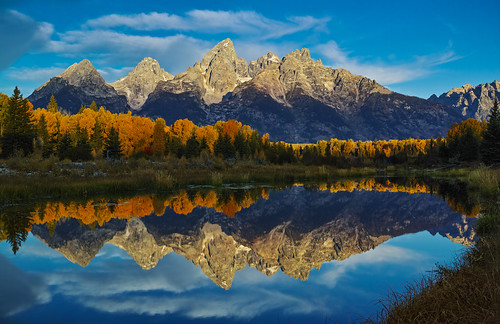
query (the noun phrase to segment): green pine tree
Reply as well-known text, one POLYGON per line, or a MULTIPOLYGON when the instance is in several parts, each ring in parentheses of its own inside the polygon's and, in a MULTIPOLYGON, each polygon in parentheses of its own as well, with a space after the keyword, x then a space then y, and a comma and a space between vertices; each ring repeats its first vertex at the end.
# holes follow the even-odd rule
POLYGON ((498 101, 496 98, 494 104, 488 117, 487 127, 483 134, 483 141, 481 149, 483 163, 489 164, 500 163, 500 115, 498 101))
POLYGON ((249 156, 251 151, 250 146, 244 135, 240 132, 236 135, 234 142, 234 146, 236 151, 239 154, 240 158, 244 158, 249 156))
POLYGON ((195 135, 193 134, 188 140, 186 144, 185 150, 185 154, 186 158, 190 158, 197 157, 200 155, 200 145, 196 139, 195 135))
POLYGON ((75 136, 76 141, 75 146, 70 148, 69 154, 69 158, 73 161, 87 161, 92 159, 92 149, 88 139, 88 132, 84 129, 77 129, 75 136))
POLYGON ((53 154, 54 148, 54 142, 50 137, 49 133, 48 132, 47 125, 45 117, 45 115, 42 115, 40 119, 38 124, 37 135, 40 140, 41 140, 42 148, 42 155, 45 159, 46 158, 53 154))
POLYGON ((9 99, 9 104, 5 115, 5 119, 3 127, 3 135, 1 139, 2 151, 2 156, 10 156, 17 151, 22 151, 25 156, 33 152, 33 143, 36 135, 36 131, 32 119, 32 106, 27 99, 22 96, 19 89, 16 87, 13 94, 9 99))
POLYGON ((214 144, 214 152, 216 155, 220 155, 224 157, 226 159, 234 158, 236 154, 235 146, 231 143, 230 138, 227 134, 226 134, 219 136, 219 137, 214 144))
POLYGON ((72 141, 70 136, 69 133, 64 133, 63 135, 59 136, 59 140, 57 144, 57 154, 60 160, 64 159, 69 158, 69 153, 72 147, 72 141))
POLYGON ((15 212, 0 214, 0 223, 4 224, 0 230, 0 234, 6 237, 7 242, 11 245, 13 253, 16 254, 20 247, 23 242, 27 239, 28 235, 27 227, 28 229, 31 224, 32 219, 30 215, 25 213, 15 212))
POLYGON ((119 139, 119 135, 117 131, 116 131, 114 127, 112 127, 109 134, 105 141, 103 153, 104 158, 109 159, 116 160, 114 159, 119 159, 122 155, 121 143, 119 139))
POLYGON ((97 121, 96 122, 92 136, 91 134, 90 143, 92 148, 96 153, 101 151, 103 147, 104 141, 103 137, 103 133, 101 124, 97 121))

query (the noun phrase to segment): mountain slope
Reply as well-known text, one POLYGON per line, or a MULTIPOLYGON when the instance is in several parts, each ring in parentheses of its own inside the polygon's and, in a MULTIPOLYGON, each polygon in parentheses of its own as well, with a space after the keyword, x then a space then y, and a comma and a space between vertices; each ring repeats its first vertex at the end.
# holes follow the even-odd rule
POLYGON ((496 80, 490 83, 481 84, 475 87, 467 83, 461 87, 456 87, 447 92, 442 94, 438 97, 436 95, 432 95, 429 99, 431 101, 447 105, 454 108, 462 114, 466 118, 474 118, 480 120, 485 120, 488 116, 493 105, 495 98, 500 100, 500 81, 496 80))
POLYGON ((77 113, 80 109, 81 105, 89 106, 94 100, 98 106, 103 106, 107 109, 115 113, 128 111, 129 107, 125 96, 119 95, 115 89, 107 84, 89 60, 85 59, 78 63, 73 64, 61 74, 52 78, 34 91, 28 98, 35 108, 42 107, 46 107, 49 102, 53 94, 59 106, 71 113, 77 113))

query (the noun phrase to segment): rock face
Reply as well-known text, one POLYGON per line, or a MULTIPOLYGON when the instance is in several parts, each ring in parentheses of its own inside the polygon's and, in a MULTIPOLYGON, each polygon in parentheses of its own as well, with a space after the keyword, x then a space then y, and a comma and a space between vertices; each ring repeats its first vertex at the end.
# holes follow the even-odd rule
POLYGON ((85 59, 78 63, 73 64, 61 74, 52 78, 34 91, 28 98, 35 108, 42 107, 46 107, 49 102, 53 94, 59 106, 71 113, 77 113, 80 109, 81 105, 89 106, 93 100, 99 106, 103 106, 107 109, 115 113, 128 111, 129 107, 125 96, 118 94, 116 90, 108 84, 105 81, 89 60, 85 59))
POLYGON ((230 39, 225 39, 219 43, 204 56, 201 62, 197 62, 193 67, 189 67, 186 71, 177 75, 171 80, 159 83, 144 105, 143 114, 150 116, 160 116, 166 118, 168 122, 172 122, 179 118, 188 118, 198 123, 206 123, 206 107, 212 104, 220 102, 224 95, 234 90, 235 87, 244 82, 250 80, 247 62, 242 58, 237 57, 233 44, 230 39))
POLYGON ((259 58, 255 61, 250 61, 249 66, 249 75, 252 79, 254 77, 268 67, 269 65, 274 64, 281 64, 281 60, 278 56, 271 52, 267 52, 269 53, 259 58))
POLYGON ((146 57, 126 76, 115 82, 110 84, 120 95, 125 95, 128 103, 131 108, 139 111, 151 92, 153 92, 159 82, 173 79, 173 76, 160 67, 159 63, 154 58, 146 57))
POLYGON ((490 83, 481 84, 475 87, 467 83, 461 87, 456 87, 447 92, 442 94, 438 98, 436 95, 432 95, 429 100, 447 105, 457 110, 466 118, 474 118, 478 120, 484 120, 487 118, 494 103, 495 98, 500 100, 500 81, 496 80, 490 83))
POLYGON ((261 199, 249 208, 244 209, 232 219, 211 209, 197 208, 187 215, 178 215, 168 208, 162 217, 154 215, 141 218, 134 218, 129 221, 116 219, 92 230, 81 226, 76 219, 68 219, 57 226, 52 237, 46 225, 34 225, 32 232, 49 246, 59 251, 71 261, 86 266, 105 243, 112 243, 125 250, 145 270, 155 266, 160 258, 171 251, 180 254, 197 266, 215 283, 225 289, 230 289, 235 272, 247 266, 253 267, 269 276, 280 270, 294 278, 306 280, 313 267, 319 269, 323 263, 333 260, 343 260, 354 254, 359 254, 374 248, 391 237, 428 230, 433 234, 438 233, 456 242, 468 245, 473 242, 475 235, 473 228, 475 220, 450 212, 447 204, 439 199, 428 194, 410 195, 405 193, 373 192, 366 191, 349 193, 311 192, 297 187, 272 194, 268 200, 261 199))

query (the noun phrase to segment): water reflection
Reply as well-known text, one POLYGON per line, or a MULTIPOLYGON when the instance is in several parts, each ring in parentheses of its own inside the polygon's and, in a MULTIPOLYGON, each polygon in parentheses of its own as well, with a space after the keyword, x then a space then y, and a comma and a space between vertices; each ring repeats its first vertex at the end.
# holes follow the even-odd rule
POLYGON ((200 267, 204 274, 220 287, 227 289, 231 287, 235 273, 248 265, 269 276, 280 271, 293 278, 307 280, 312 269, 319 269, 326 261, 347 259, 352 255, 365 252, 396 236, 428 230, 433 234, 439 233, 453 241, 469 246, 474 240, 473 220, 465 216, 476 216, 481 206, 471 204, 460 184, 432 183, 421 180, 366 179, 361 181, 346 181, 317 185, 296 185, 289 188, 246 188, 217 190, 204 188, 193 188, 165 196, 147 195, 112 200, 98 199, 82 202, 50 202, 40 203, 29 211, 19 208, 4 210, 0 215, 0 239, 9 241, 15 254, 29 231, 52 248, 60 252, 70 261, 87 267, 106 243, 111 243, 126 251, 142 269, 152 269, 166 255, 173 251, 200 267), (447 201, 447 205, 427 194, 434 194, 447 201), (450 213, 450 206, 452 211, 458 211, 462 214, 450 213))

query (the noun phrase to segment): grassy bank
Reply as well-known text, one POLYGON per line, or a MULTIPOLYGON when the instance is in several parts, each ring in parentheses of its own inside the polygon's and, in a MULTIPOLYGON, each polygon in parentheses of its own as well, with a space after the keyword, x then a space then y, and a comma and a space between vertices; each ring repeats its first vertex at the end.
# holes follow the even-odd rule
POLYGON ((476 230, 480 238, 477 244, 469 249, 451 265, 441 266, 418 282, 413 284, 409 284, 402 293, 393 292, 382 304, 382 310, 378 315, 375 322, 389 323, 500 323, 500 317, 500 189, 500 170, 488 169, 484 167, 471 171, 465 179, 470 189, 479 194, 484 208, 478 221, 476 230))
MULTIPOLYGON (((75 197, 84 198, 90 195, 106 193, 124 193, 141 190, 153 192, 172 190, 184 187, 188 185, 206 185, 221 186, 227 184, 287 184, 295 182, 322 181, 343 178, 355 178, 375 176, 378 171, 374 168, 360 168, 340 169, 329 166, 307 166, 299 164, 276 165, 272 164, 262 164, 251 161, 240 161, 236 163, 221 160, 209 161, 189 161, 182 159, 174 159, 169 162, 156 162, 141 160, 130 160, 123 163, 102 161, 83 163, 60 162, 56 160, 43 160, 19 158, 7 161, 0 165, 0 204, 16 202, 28 199, 35 199, 45 197, 61 198, 68 197, 75 197)), ((388 173, 395 173, 396 169, 389 169, 388 173)))
MULTIPOLYGON (((254 161, 229 161, 211 158, 190 160, 173 158, 166 158, 160 162, 130 159, 123 162, 112 162, 101 160, 83 163, 73 163, 69 161, 60 161, 54 157, 46 159, 33 155, 29 158, 18 157, 0 161, 0 204, 14 203, 29 199, 35 199, 47 197, 58 198, 85 198, 91 195, 113 193, 128 193, 140 190, 152 192, 174 190, 190 185, 206 185, 221 186, 227 184, 246 184, 250 183, 274 185, 289 184, 295 182, 328 182, 337 179, 371 177, 379 175, 386 176, 422 176, 438 178, 467 180, 477 167, 457 168, 415 169, 391 166, 379 171, 374 167, 340 168, 329 166, 304 165, 299 163, 278 165, 254 161)), ((486 184, 481 182, 484 178, 482 174, 478 174, 477 180, 470 180, 474 185, 487 190, 496 183, 486 184)))

